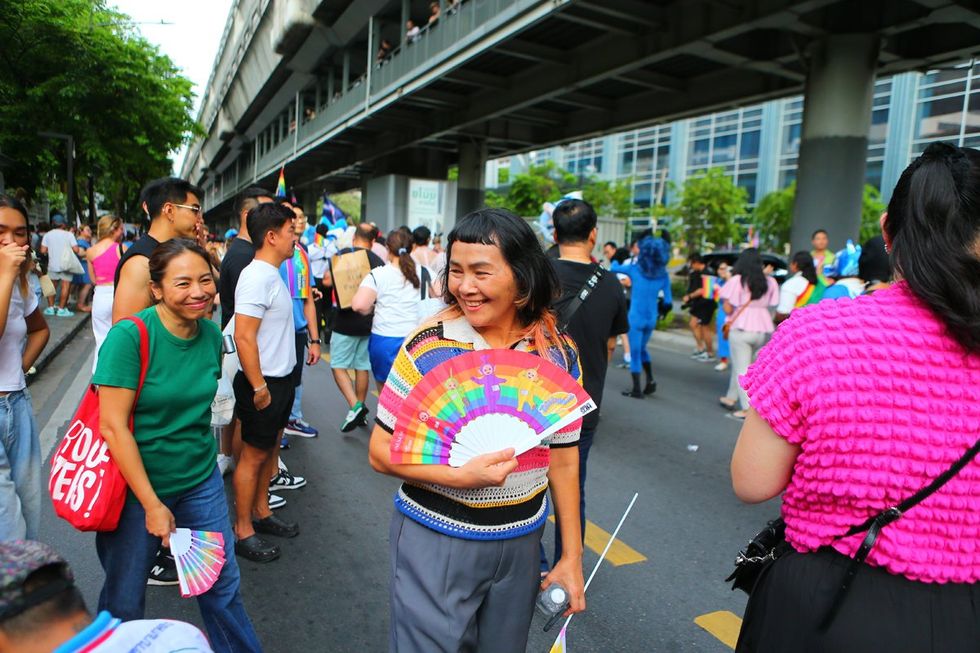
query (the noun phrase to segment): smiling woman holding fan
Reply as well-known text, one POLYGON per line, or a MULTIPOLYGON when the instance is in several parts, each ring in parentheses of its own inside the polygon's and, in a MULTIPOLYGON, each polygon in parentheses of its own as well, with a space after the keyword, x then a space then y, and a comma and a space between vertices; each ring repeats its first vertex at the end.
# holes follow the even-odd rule
POLYGON ((197 599, 213 650, 221 652, 249 652, 262 650, 241 599, 239 569, 236 562, 224 488, 216 463, 216 449, 210 426, 211 406, 220 373, 221 335, 217 325, 205 318, 216 292, 208 254, 191 240, 174 239, 157 246, 149 260, 150 289, 157 304, 134 314, 137 321, 123 320, 112 327, 103 344, 92 383, 99 386, 101 432, 130 490, 116 530, 96 534, 96 549, 106 576, 98 606, 124 620, 143 619, 146 579, 161 543, 166 547, 176 527, 223 533, 226 561, 215 584, 197 599), (146 381, 139 387, 142 339, 149 339, 146 381))
MULTIPOLYGON (((392 462, 391 441, 400 424, 398 417, 411 389, 432 369, 467 352, 509 348, 542 356, 581 381, 578 354, 572 341, 560 333, 548 308, 559 286, 542 250, 526 245, 535 238, 525 221, 501 209, 483 209, 464 216, 448 236, 447 265, 443 278, 448 308, 405 339, 380 396, 377 423, 370 441, 370 463, 376 471, 405 479, 396 496, 390 534, 392 565, 390 651, 452 651, 511 652, 525 649, 537 589, 558 581, 570 593, 570 613, 585 610, 581 545, 568 546, 546 579, 539 578, 539 543, 548 510, 546 492, 550 485, 566 543, 581 543, 578 513, 578 440, 581 419, 559 430, 544 443, 516 456, 513 448, 473 457, 458 467, 442 464, 403 464, 392 462)), ((492 368, 465 380, 478 385, 492 368)), ((457 402, 465 405, 465 396, 460 394, 457 402)))

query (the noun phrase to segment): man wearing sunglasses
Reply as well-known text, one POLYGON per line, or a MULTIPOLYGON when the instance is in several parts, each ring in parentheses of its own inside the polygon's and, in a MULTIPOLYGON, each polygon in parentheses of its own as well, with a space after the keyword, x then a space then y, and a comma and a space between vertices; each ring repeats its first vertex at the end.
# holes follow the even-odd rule
POLYGON ((158 245, 173 238, 185 238, 197 241, 202 226, 201 190, 186 180, 175 178, 163 178, 147 183, 141 194, 141 204, 151 220, 148 232, 133 244, 122 256, 116 270, 112 318, 113 323, 152 305, 153 301, 149 289, 149 258, 158 245))
MULTIPOLYGON (((151 220, 148 232, 136 241, 122 256, 117 266, 115 275, 112 317, 113 324, 154 304, 149 288, 149 258, 158 245, 174 238, 198 239, 203 224, 201 203, 202 191, 188 181, 177 178, 162 178, 150 182, 143 188, 140 199, 141 205, 151 220)), ((175 585, 179 582, 174 560, 168 549, 161 549, 151 570, 148 581, 149 585, 175 585)))

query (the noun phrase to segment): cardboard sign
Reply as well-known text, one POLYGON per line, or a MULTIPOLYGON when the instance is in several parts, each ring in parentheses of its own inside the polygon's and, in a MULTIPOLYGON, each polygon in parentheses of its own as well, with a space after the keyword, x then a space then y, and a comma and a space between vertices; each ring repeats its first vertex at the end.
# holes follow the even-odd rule
POLYGON ((337 295, 339 307, 343 309, 350 308, 353 297, 365 277, 369 274, 371 269, 366 250, 357 250, 353 252, 334 256, 331 262, 331 270, 333 285, 337 295))

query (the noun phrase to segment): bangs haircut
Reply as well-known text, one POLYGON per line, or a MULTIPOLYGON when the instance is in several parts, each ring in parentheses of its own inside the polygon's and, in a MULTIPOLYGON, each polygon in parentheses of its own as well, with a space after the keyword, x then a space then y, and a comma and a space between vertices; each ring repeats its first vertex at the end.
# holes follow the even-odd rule
MULTIPOLYGON (((463 216, 449 235, 447 241, 447 261, 451 261, 453 246, 455 242, 496 246, 511 269, 517 286, 517 297, 515 301, 519 321, 525 327, 530 327, 546 319, 554 323, 549 307, 556 298, 560 288, 556 274, 539 244, 535 235, 525 220, 505 210, 496 208, 484 208, 463 216)), ((443 287, 448 288, 450 264, 443 271, 443 287)), ((458 305, 457 298, 448 292, 445 301, 451 306, 458 305)))

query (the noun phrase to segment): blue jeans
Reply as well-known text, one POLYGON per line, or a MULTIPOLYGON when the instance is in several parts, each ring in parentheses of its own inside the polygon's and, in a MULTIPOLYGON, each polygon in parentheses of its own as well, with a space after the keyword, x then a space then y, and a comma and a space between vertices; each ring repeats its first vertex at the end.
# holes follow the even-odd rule
MULTIPOLYGON (((578 442, 579 456, 579 479, 581 536, 584 542, 584 537, 586 525, 585 508, 586 508, 585 489, 587 462, 595 433, 595 429, 583 429, 578 442)), ((562 551, 562 542, 559 515, 555 512, 555 535, 554 562, 557 563, 560 559, 562 551)), ((542 544, 541 551, 542 571, 549 568, 542 544)))
MULTIPOLYGON (((260 652, 262 648, 244 606, 240 592, 240 571, 235 557, 234 542, 221 475, 216 466, 211 476, 199 485, 178 496, 162 498, 163 503, 172 511, 177 526, 206 531, 220 531, 224 538, 226 561, 218 580, 208 592, 197 597, 199 608, 213 649, 217 652, 260 652)), ((130 498, 124 507, 117 530, 110 532, 99 532, 96 536, 97 552, 106 576, 99 600, 99 610, 106 610, 126 622, 144 618, 146 579, 154 563, 161 540, 149 534, 145 524, 146 514, 141 504, 130 498)))
POLYGON ((15 539, 37 539, 41 515, 41 498, 42 492, 40 443, 29 392, 25 389, 0 397, 0 467, 0 542, 15 539))

